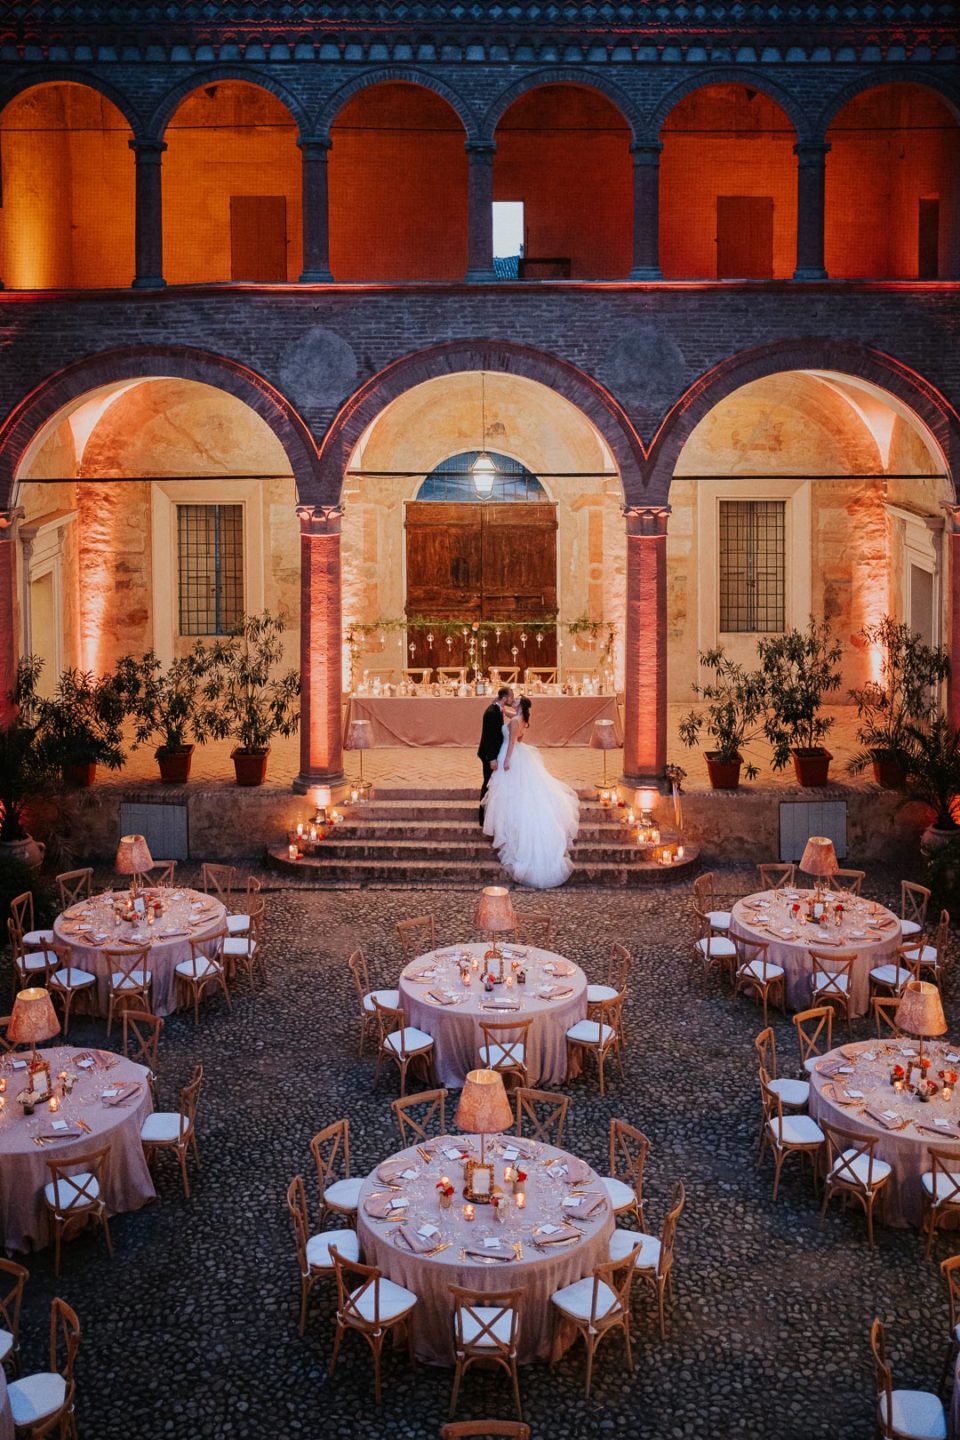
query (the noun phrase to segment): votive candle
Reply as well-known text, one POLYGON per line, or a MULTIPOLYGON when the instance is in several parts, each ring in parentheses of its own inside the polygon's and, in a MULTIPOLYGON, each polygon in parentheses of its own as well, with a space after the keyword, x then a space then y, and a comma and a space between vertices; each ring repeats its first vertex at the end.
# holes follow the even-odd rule
POLYGON ((464 1220, 469 1222, 475 1220, 475 1206, 471 1203, 465 1203, 462 1212, 464 1220))
POLYGON ((515 1194, 515 1200, 516 1208, 520 1210, 525 1209, 526 1203, 526 1195, 524 1191, 517 1191, 515 1194))
POLYGON ((681 844, 677 846, 676 852, 676 856, 677 860, 683 860, 685 855, 685 851, 684 846, 681 844))
POLYGON ((288 856, 289 860, 296 860, 298 857, 298 849, 296 843, 290 843, 288 847, 288 856))
POLYGON ((60 1108, 60 1100, 55 1094, 48 1099, 48 1110, 51 1112, 57 1112, 60 1108))

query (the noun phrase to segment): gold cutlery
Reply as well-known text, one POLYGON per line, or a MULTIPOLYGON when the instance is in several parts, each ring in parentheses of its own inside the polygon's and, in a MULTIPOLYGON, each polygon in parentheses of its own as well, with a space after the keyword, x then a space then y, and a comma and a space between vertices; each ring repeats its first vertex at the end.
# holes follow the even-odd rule
POLYGON ((431 1163, 432 1158, 429 1153, 423 1146, 417 1146, 417 1153, 425 1163, 431 1163))

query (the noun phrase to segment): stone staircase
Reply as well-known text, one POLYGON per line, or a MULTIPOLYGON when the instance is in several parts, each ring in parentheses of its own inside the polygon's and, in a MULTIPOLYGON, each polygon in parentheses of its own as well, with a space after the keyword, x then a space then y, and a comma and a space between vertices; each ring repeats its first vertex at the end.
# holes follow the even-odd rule
MULTIPOLYGON (((321 885, 469 886, 507 882, 491 843, 477 825, 477 791, 468 789, 430 790, 379 787, 370 804, 345 807, 345 822, 330 831, 315 855, 289 861, 284 844, 268 849, 269 864, 321 885)), ((688 863, 668 868, 647 863, 620 823, 619 813, 599 806, 592 791, 581 792, 581 827, 572 855, 575 868, 568 884, 620 887, 673 880, 690 873, 697 855, 690 855, 688 863)))

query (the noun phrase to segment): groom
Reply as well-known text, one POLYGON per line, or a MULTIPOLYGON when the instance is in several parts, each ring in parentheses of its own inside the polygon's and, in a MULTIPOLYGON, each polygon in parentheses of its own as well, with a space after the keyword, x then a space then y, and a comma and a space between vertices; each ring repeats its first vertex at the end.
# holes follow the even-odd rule
POLYGON ((496 700, 486 708, 483 715, 481 736, 477 754, 482 761, 483 771, 483 783, 480 796, 479 821, 482 828, 484 820, 483 799, 486 793, 492 773, 497 769, 497 758, 502 744, 503 707, 513 701, 513 692, 508 686, 500 686, 496 700))

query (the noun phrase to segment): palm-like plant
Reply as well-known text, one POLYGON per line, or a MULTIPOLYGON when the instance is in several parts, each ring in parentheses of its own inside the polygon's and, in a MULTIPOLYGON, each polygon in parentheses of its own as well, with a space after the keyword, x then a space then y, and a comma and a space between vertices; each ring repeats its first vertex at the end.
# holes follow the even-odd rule
MULTIPOLYGON (((684 744, 692 748, 698 741, 703 729, 716 741, 716 749, 706 752, 708 758, 725 765, 741 762, 743 749, 762 732, 766 690, 761 672, 748 672, 738 663, 727 657, 721 647, 698 654, 700 665, 713 671, 714 679, 706 684, 694 685, 694 692, 703 703, 702 710, 692 709, 679 723, 679 734, 684 744)), ((749 761, 743 769, 747 777, 753 780, 760 772, 755 763, 749 761)))
POLYGON ((165 668, 160 658, 151 650, 138 659, 131 656, 122 657, 117 663, 114 680, 129 713, 134 718, 137 743, 142 745, 157 737, 157 757, 186 750, 195 738, 201 684, 209 665, 209 652, 201 641, 189 654, 175 659, 165 668))
POLYGON ((232 737, 240 754, 262 754, 266 752, 274 735, 291 736, 299 727, 300 672, 292 669, 275 676, 274 669, 283 658, 283 620, 265 611, 260 615, 243 617, 229 637, 212 645, 208 652, 208 669, 196 721, 196 734, 201 741, 208 735, 220 739, 232 737))
POLYGON ((763 729, 772 747, 772 769, 779 770, 787 766, 792 753, 808 755, 820 752, 834 719, 820 713, 824 695, 839 690, 841 683, 839 665, 842 653, 840 642, 833 639, 827 622, 817 622, 811 617, 806 631, 793 629, 768 640, 760 640, 758 646, 768 697, 768 707, 763 729))
POLYGON ((926 727, 909 722, 905 727, 907 751, 907 786, 909 797, 922 801, 935 811, 934 828, 954 831, 960 827, 954 812, 960 791, 960 730, 954 728, 944 714, 937 714, 926 727))
POLYGON ((21 659, 18 665, 15 684, 10 696, 15 708, 15 718, 0 731, 0 842, 10 842, 25 839, 27 834, 23 824, 24 813, 29 800, 52 789, 59 768, 52 763, 39 732, 37 708, 38 704, 37 687, 43 663, 33 655, 21 659))
POLYGON ((930 647, 907 625, 886 617, 876 625, 864 627, 860 632, 866 644, 881 650, 881 679, 849 692, 856 706, 861 723, 856 734, 862 748, 847 762, 850 773, 860 773, 870 764, 892 763, 906 770, 912 747, 910 728, 926 731, 936 714, 939 688, 949 673, 949 660, 942 647, 930 647))

